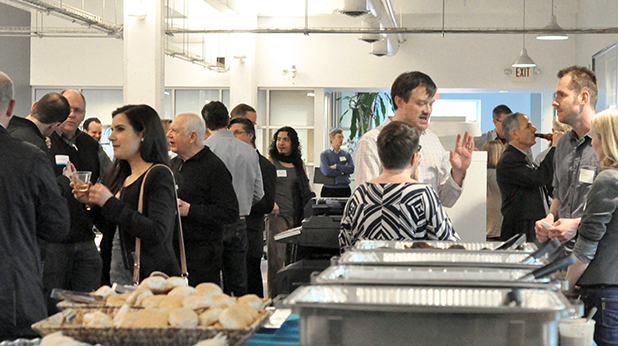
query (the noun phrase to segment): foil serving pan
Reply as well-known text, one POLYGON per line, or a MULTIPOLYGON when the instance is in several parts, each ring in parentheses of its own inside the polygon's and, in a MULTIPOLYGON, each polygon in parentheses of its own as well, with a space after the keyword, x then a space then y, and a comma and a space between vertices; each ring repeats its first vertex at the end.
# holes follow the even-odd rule
POLYGON ((552 280, 548 277, 528 280, 521 279, 531 271, 524 269, 465 267, 427 267, 415 266, 411 267, 397 266, 388 267, 380 266, 335 265, 328 268, 312 279, 312 283, 318 284, 355 285, 397 285, 420 286, 449 286, 510 288, 514 287, 523 288, 534 288, 559 290, 562 286, 561 282, 552 280))
POLYGON ((515 253, 510 252, 468 251, 447 251, 426 249, 420 250, 385 250, 349 251, 343 254, 337 261, 338 264, 375 265, 381 265, 396 266, 400 265, 411 266, 473 266, 528 269, 532 267, 541 266, 546 264, 546 260, 541 258, 529 263, 522 263, 521 261, 527 258, 529 254, 521 252, 515 253))
MULTIPOLYGON (((428 245, 436 249, 448 250, 455 245, 462 246, 466 249, 456 249, 459 250, 472 251, 493 250, 501 246, 505 242, 459 242, 437 241, 430 241, 426 240, 420 241, 407 241, 385 240, 361 240, 354 245, 353 250, 366 250, 389 249, 405 250, 412 249, 416 245, 423 243, 428 245)), ((522 246, 523 250, 508 250, 511 251, 522 251, 527 253, 531 253, 539 249, 537 247, 534 243, 524 243, 522 246)))
POLYGON ((536 289, 479 288, 463 287, 417 287, 349 285, 313 285, 299 288, 282 302, 299 314, 299 336, 301 345, 411 345, 543 345, 556 346, 558 341, 557 321, 570 313, 570 305, 563 295, 552 290, 536 289), (514 291, 520 298, 517 303, 510 301, 514 291))

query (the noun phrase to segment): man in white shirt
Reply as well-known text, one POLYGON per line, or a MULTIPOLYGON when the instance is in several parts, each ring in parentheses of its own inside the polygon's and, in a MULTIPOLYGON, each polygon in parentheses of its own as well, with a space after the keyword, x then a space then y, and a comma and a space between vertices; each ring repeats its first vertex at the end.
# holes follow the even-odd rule
POLYGON ((461 194, 463 182, 467 169, 470 165, 471 161, 473 146, 472 136, 466 131, 463 138, 458 134, 455 149, 450 149, 450 155, 446 153, 436 134, 427 129, 437 88, 429 76, 421 72, 415 71, 402 73, 395 81, 391 89, 391 96, 395 113, 393 117, 388 119, 380 126, 366 133, 358 143, 355 155, 356 167, 356 185, 358 186, 380 175, 381 165, 377 150, 377 137, 382 128, 392 121, 406 121, 421 130, 420 144, 422 157, 417 176, 419 182, 430 184, 437 192, 443 205, 447 207, 452 207, 461 194))

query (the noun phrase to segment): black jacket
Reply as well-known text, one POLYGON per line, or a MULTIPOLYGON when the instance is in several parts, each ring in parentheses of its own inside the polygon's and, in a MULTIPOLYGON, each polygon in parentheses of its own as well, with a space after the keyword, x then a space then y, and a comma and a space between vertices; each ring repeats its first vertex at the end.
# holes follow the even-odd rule
POLYGON ((239 218, 239 211, 238 202, 232 184, 232 177, 225 164, 205 145, 202 150, 184 162, 179 157, 175 157, 170 163, 178 182, 178 198, 191 204, 188 215, 182 218, 185 243, 205 241, 221 242, 223 237, 222 225, 236 222, 239 218))
POLYGON ((91 179, 92 184, 96 183, 99 178, 100 166, 98 154, 99 146, 98 142, 88 135, 78 130, 74 138, 75 146, 70 145, 64 141, 56 131, 49 137, 51 141, 50 157, 59 188, 60 187, 62 195, 67 199, 71 217, 71 229, 67 238, 63 241, 68 243, 88 241, 94 239, 93 226, 93 219, 97 220, 100 216, 98 207, 87 213, 85 205, 75 199, 70 184, 70 180, 62 174, 65 165, 55 165, 57 155, 67 155, 78 171, 88 171, 92 172, 91 179))
POLYGON ((14 137, 26 142, 33 144, 44 152, 48 154, 49 150, 46 144, 46 139, 41 133, 37 126, 31 121, 27 119, 16 116, 12 116, 7 129, 10 134, 14 137))
POLYGON ((276 192, 276 167, 267 159, 258 152, 259 162, 261 171, 264 194, 263 198, 258 202, 253 205, 250 214, 246 217, 246 221, 248 238, 248 243, 247 258, 261 258, 263 253, 264 241, 263 234, 265 227, 264 215, 270 213, 274 207, 276 192))
POLYGON ((103 216, 118 226, 123 253, 123 257, 126 268, 132 271, 134 262, 131 253, 135 251, 135 240, 138 236, 141 241, 141 261, 140 280, 146 278, 154 271, 160 271, 170 276, 180 276, 180 268, 176 259, 172 245, 176 216, 176 203, 174 190, 175 186, 172 174, 167 168, 158 166, 151 169, 146 179, 143 196, 143 215, 138 212, 139 195, 144 174, 130 185, 123 188, 119 199, 114 197, 110 198, 102 208, 103 216))
POLYGON ((534 222, 545 217, 547 213, 543 201, 545 197, 541 192, 544 186, 552 182, 553 176, 553 161, 555 148, 551 149, 539 167, 532 167, 526 160, 526 155, 513 146, 507 146, 496 167, 497 180, 502 196, 502 203, 501 210, 503 217, 500 239, 505 240, 516 234, 525 233, 530 241, 534 240, 534 222))
POLYGON ((29 328, 32 323, 47 317, 46 304, 43 291, 42 271, 37 242, 37 236, 47 241, 58 241, 64 237, 69 228, 69 217, 66 202, 60 195, 49 162, 48 156, 36 147, 10 136, 6 129, 0 126, 0 167, 5 167, 0 174, 0 236, 0 321, 0 336, 27 336, 31 337, 37 335, 29 328))

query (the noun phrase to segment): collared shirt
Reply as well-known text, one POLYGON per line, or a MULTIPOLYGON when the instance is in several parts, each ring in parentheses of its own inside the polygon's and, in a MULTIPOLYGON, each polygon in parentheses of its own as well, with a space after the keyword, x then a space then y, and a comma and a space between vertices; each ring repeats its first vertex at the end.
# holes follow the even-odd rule
POLYGON ((232 131, 223 130, 215 132, 204 142, 224 163, 232 175, 232 183, 238 200, 240 216, 245 216, 249 215, 252 205, 261 200, 264 195, 262 177, 257 153, 252 146, 234 137, 232 131))
POLYGON ((498 140, 502 142, 502 143, 506 145, 506 140, 499 137, 496 130, 494 129, 474 138, 473 139, 476 149, 482 150, 484 144, 489 141, 498 140))
POLYGON ((558 211, 558 218, 577 218, 582 216, 587 197, 592 185, 593 181, 600 172, 600 165, 591 144, 592 139, 589 133, 584 136, 582 141, 579 139, 575 131, 572 130, 560 139, 556 148, 554 163, 554 177, 553 181, 554 191, 554 197, 561 202, 558 211))
MULTIPOLYGON (((419 181, 430 185, 436 190, 441 201, 445 207, 452 207, 460 196, 463 188, 457 184, 452 177, 451 172, 451 167, 448 154, 443 147, 437 135, 428 129, 421 133, 419 144, 422 145, 420 166, 418 171, 419 181)), ((380 175, 382 170, 377 147, 377 138, 379 133, 387 124, 391 122, 391 118, 387 118, 383 124, 368 132, 362 137, 358 143, 355 158, 357 168, 356 173, 356 185, 358 186, 380 175)))
POLYGON ((350 175, 355 171, 354 163, 350 154, 343 150, 336 151, 332 146, 331 148, 321 153, 320 158, 320 171, 326 176, 335 178, 335 185, 331 185, 325 184, 324 186, 331 188, 344 188, 349 187, 350 181, 350 175), (335 164, 335 169, 330 167, 335 164))

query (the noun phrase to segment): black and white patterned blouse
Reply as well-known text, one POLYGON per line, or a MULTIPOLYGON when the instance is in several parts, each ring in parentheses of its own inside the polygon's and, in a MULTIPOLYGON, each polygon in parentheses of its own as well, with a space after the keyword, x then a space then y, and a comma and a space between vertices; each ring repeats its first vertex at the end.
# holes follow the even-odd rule
POLYGON ((437 240, 460 241, 459 237, 453 228, 451 221, 445 211, 434 189, 427 183, 392 183, 382 184, 366 183, 359 186, 351 197, 346 205, 341 223, 339 242, 342 249, 352 246, 359 240, 437 240))

